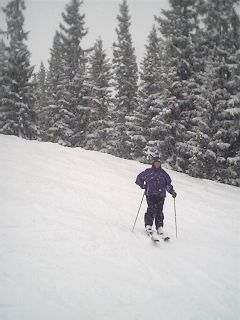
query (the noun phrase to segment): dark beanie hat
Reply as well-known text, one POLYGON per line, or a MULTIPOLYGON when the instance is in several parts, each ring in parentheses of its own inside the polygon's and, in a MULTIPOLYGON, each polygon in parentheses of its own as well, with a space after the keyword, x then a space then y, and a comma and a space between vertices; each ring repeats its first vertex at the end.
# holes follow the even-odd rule
POLYGON ((161 163, 160 157, 156 156, 154 157, 153 157, 151 162, 152 166, 155 162, 160 162, 161 163))

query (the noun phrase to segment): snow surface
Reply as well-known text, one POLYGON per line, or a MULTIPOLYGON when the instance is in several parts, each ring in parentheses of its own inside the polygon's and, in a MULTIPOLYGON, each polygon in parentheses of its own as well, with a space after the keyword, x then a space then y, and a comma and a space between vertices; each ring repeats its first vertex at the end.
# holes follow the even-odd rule
POLYGON ((143 192, 134 183, 136 175, 147 166, 137 162, 120 159, 110 155, 79 149, 71 149, 49 143, 32 142, 9 136, 0 136, 0 320, 89 320, 93 319, 138 320, 233 320, 240 319, 239 298, 240 291, 239 260, 239 240, 240 189, 210 181, 196 179, 168 170, 178 195, 176 200, 179 238, 175 239, 173 200, 169 195, 165 205, 165 230, 173 237, 170 243, 161 242, 155 246, 143 231, 143 217, 146 207, 144 202, 134 234, 131 230, 143 192))

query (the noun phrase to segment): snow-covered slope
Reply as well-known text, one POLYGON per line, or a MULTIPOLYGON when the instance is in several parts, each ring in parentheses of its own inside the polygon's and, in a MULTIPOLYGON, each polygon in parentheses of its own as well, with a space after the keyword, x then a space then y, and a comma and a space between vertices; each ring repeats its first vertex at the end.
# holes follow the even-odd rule
POLYGON ((143 234, 143 216, 146 206, 144 202, 134 234, 131 230, 143 192, 134 183, 136 175, 147 166, 142 164, 91 151, 64 148, 56 144, 31 142, 8 136, 0 136, 0 320, 94 320, 98 319, 131 320, 235 320, 240 318, 239 301, 240 286, 239 277, 239 242, 240 189, 218 183, 196 179, 168 170, 178 195, 176 200, 179 238, 175 239, 173 200, 169 195, 165 206, 165 229, 172 237, 172 242, 155 245, 143 234))

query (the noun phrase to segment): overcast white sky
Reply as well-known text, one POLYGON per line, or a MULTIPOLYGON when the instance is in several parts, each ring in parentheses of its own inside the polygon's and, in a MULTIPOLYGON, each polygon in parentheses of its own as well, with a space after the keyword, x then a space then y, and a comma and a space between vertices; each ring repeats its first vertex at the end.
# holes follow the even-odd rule
MULTIPOLYGON (((61 14, 64 10, 66 5, 69 1, 65 0, 25 0, 26 5, 25 16, 25 30, 30 31, 28 41, 28 45, 32 55, 31 62, 38 67, 42 59, 46 65, 49 58, 49 50, 52 46, 53 38, 59 24, 62 20, 61 14)), ((90 30, 83 43, 84 47, 88 47, 92 45, 100 35, 107 53, 111 56, 112 52, 112 44, 116 37, 115 29, 117 26, 117 21, 116 17, 119 11, 119 4, 122 0, 85 0, 81 8, 82 13, 86 13, 86 26, 90 30)), ((154 15, 159 15, 162 8, 168 8, 168 0, 128 0, 129 8, 132 19, 131 31, 138 61, 141 59, 144 53, 144 47, 148 35, 154 22, 154 15)), ((2 10, 0 13, 0 28, 4 28, 5 24, 5 18, 2 10)), ((0 7, 4 7, 9 0, 0 0, 0 7)))

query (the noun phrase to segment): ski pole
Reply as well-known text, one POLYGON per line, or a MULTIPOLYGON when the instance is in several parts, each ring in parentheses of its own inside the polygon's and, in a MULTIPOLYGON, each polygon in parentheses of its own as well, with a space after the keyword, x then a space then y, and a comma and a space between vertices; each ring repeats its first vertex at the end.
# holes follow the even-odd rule
POLYGON ((140 204, 137 214, 133 227, 132 230, 133 233, 138 217, 141 207, 145 193, 144 192, 140 203, 140 204))
POLYGON ((174 207, 175 217, 175 221, 176 235, 176 239, 178 234, 177 227, 177 223, 176 210, 176 206, 175 197, 174 200, 174 207))

